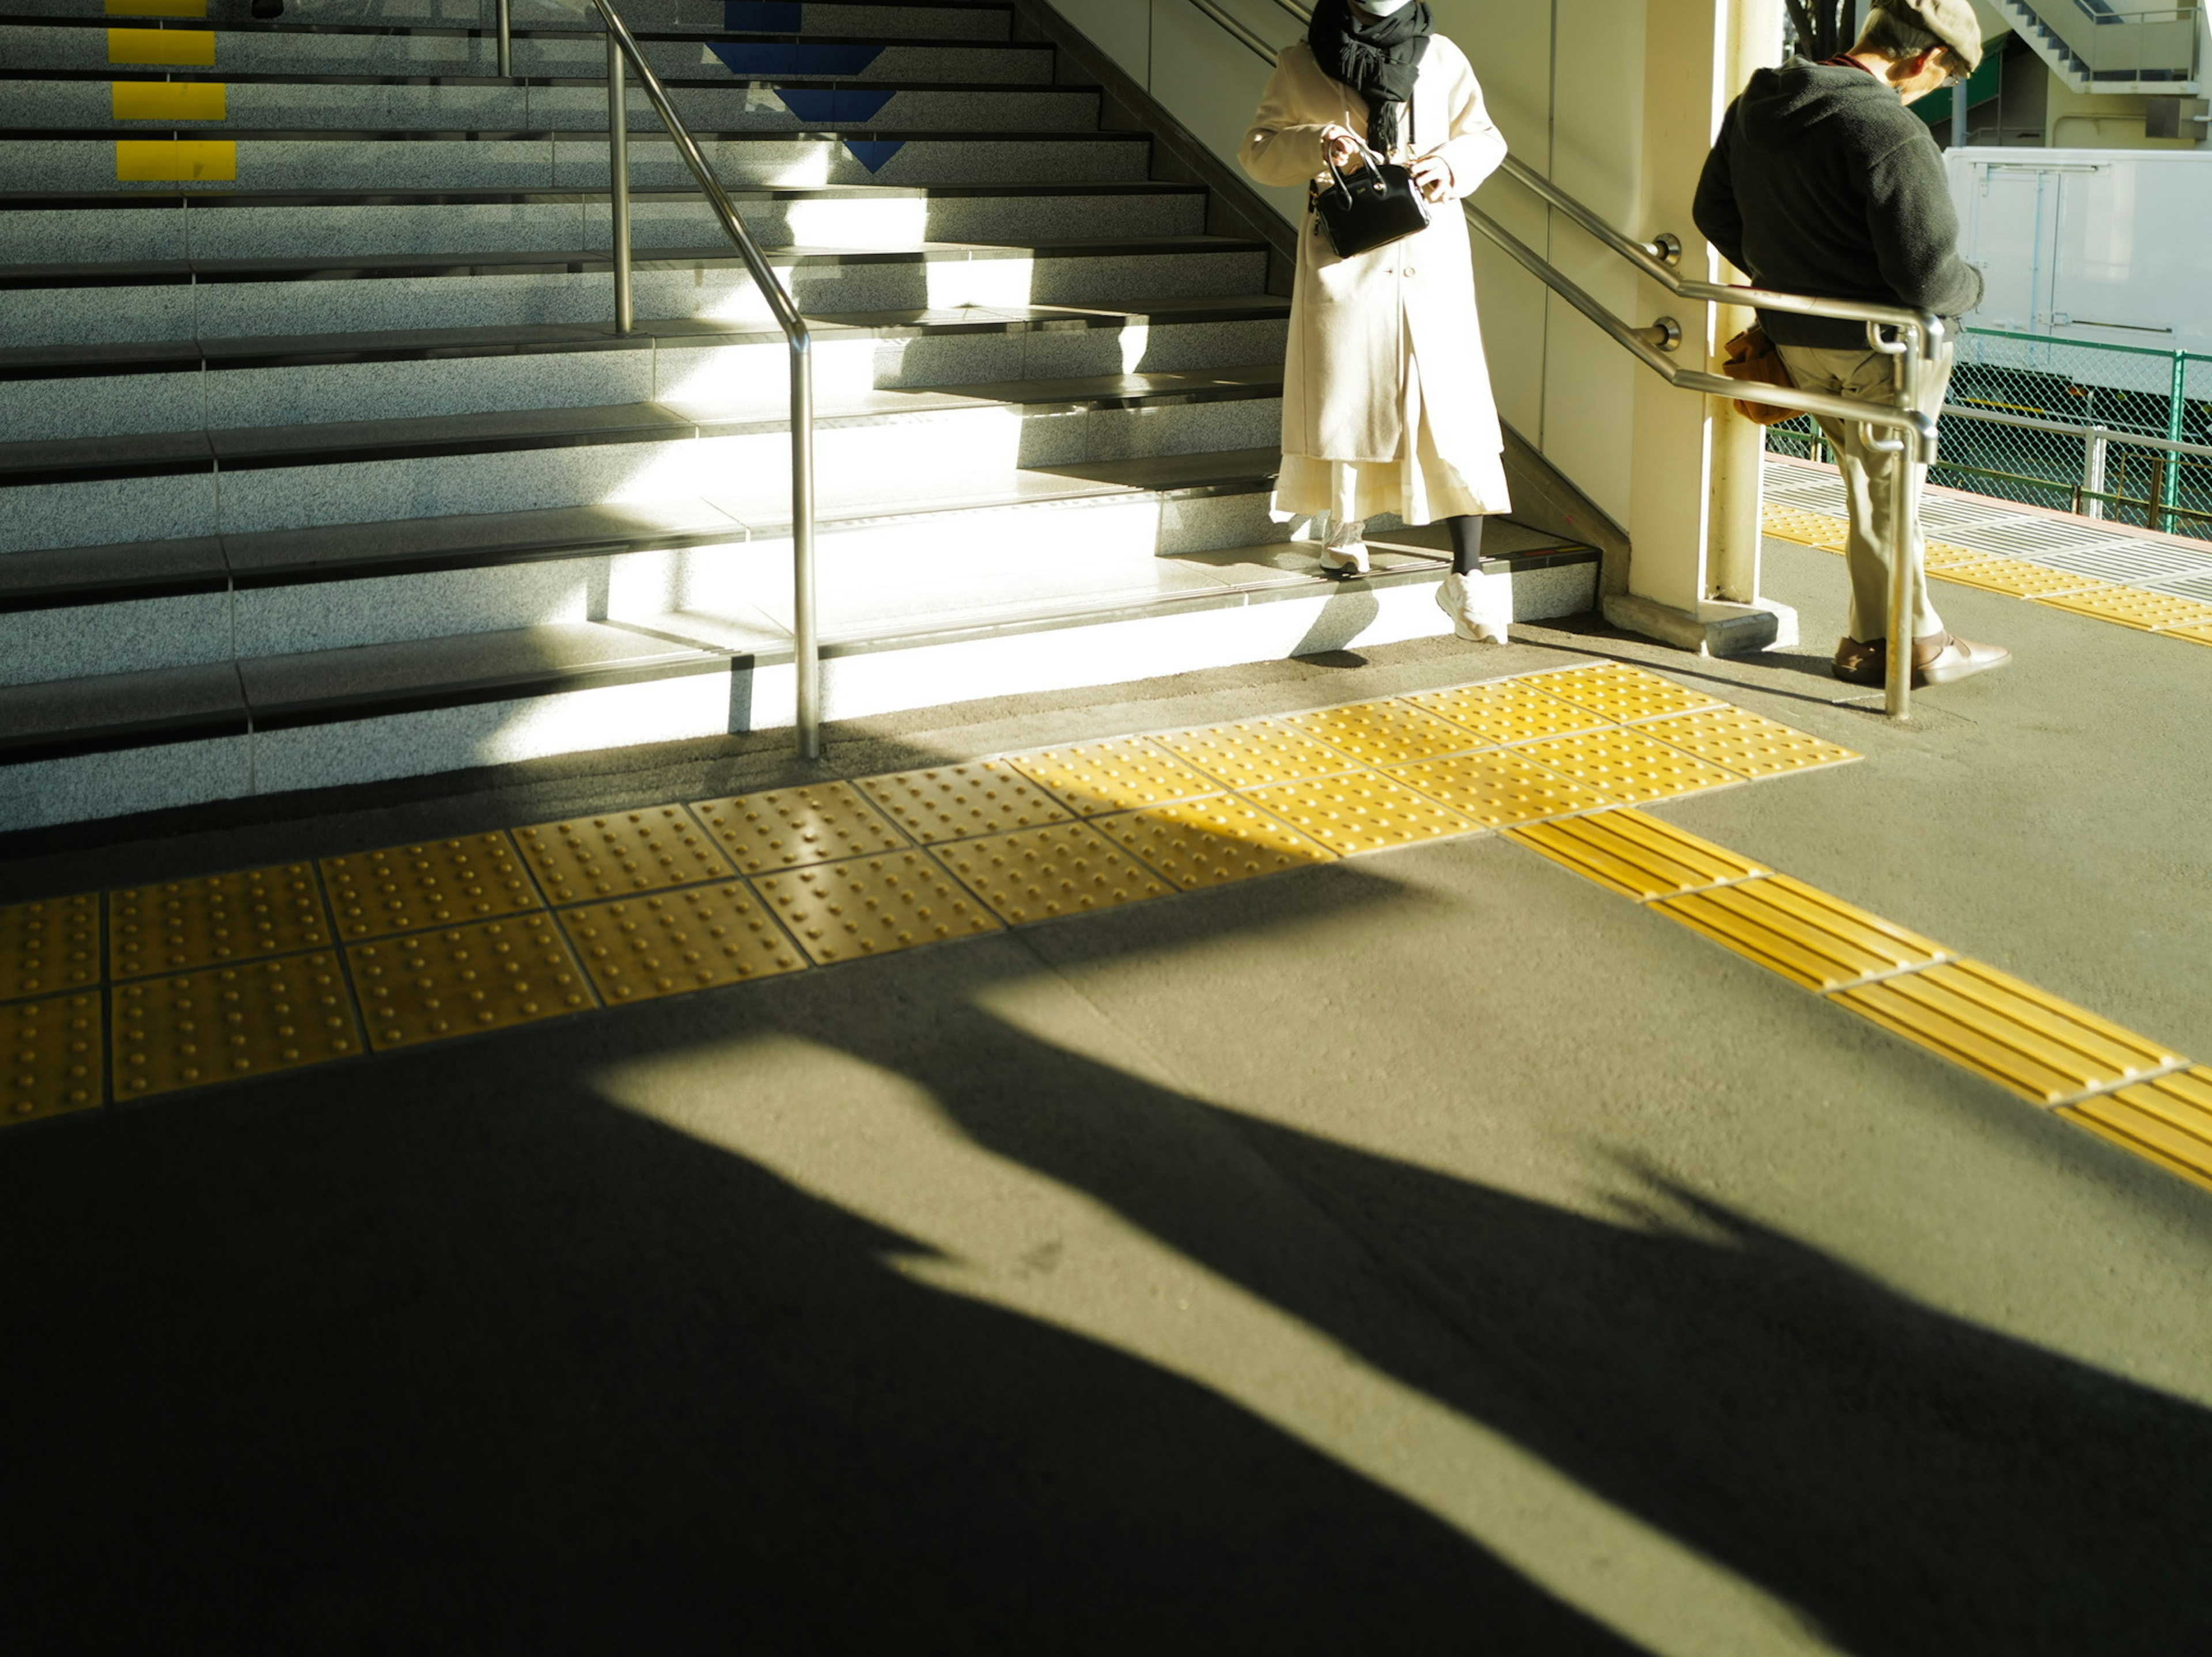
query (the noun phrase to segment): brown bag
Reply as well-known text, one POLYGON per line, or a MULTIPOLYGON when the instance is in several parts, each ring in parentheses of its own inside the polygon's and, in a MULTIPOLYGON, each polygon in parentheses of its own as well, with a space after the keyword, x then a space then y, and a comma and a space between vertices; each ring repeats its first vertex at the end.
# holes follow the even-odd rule
MULTIPOLYGON (((1760 325, 1756 325, 1727 342, 1722 371, 1726 377, 1743 381, 1790 387, 1793 383, 1780 354, 1760 325)), ((1796 417, 1802 411, 1737 398, 1733 406, 1747 418, 1762 426, 1771 426, 1796 417)))

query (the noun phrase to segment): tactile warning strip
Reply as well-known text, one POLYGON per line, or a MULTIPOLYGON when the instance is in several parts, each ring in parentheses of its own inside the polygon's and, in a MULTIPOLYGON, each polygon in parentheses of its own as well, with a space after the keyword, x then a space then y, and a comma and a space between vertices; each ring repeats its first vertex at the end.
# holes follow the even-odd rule
POLYGON ((1936 579, 2018 597, 2040 598, 2100 590, 2114 585, 2100 578, 2074 574, 2020 560, 1992 558, 1983 561, 1930 568, 1928 573, 1936 579))
POLYGON ((860 779, 857 785, 917 841, 926 844, 1069 821, 1068 810, 1004 761, 981 762, 860 779))
POLYGON ((1640 669, 1610 662, 1529 676, 1545 693, 1624 724, 1658 717, 1728 706, 1718 699, 1640 669))
POLYGON ((1807 988, 1827 992, 1943 961, 1948 953, 1931 942, 1787 877, 1773 874, 1705 891, 1662 900, 1653 906, 1660 912, 1807 988))
POLYGON ((1615 728, 1525 745, 1514 750, 1567 778, 1625 804, 1637 804, 1734 784, 1740 780, 1733 774, 1635 731, 1615 728))
POLYGON ((343 938, 351 939, 381 937, 518 913, 539 907, 539 901, 506 834, 496 832, 465 839, 454 839, 323 859, 320 865, 343 938))
POLYGON ((2212 1189, 2212 1068, 2198 1066, 2085 1101, 2060 1113, 2209 1189, 2212 1189))
POLYGON ((97 994, 76 994, 0 1005, 0 1121, 23 1122, 98 1106, 104 1095, 100 999, 97 994))
POLYGON ((1146 808, 1217 792, 1220 785, 1182 761, 1140 738, 1127 738, 1013 755, 1008 761, 1080 816, 1146 808))
POLYGON ((700 826, 682 806, 673 804, 523 828, 514 832, 524 859, 553 904, 568 904, 660 889, 708 880, 727 878, 733 872, 700 826))
POLYGON ((0 1002, 97 985, 101 980, 100 900, 94 894, 0 907, 0 1002))
POLYGON ((1385 774, 1485 827, 1494 828, 1607 807, 1614 803, 1595 789, 1559 776, 1515 751, 1489 751, 1389 768, 1385 774))
POLYGON ((2109 1089, 2181 1065, 2181 1056, 1976 962, 1960 961, 1840 992, 1831 998, 1882 1026, 2044 1106, 2056 1105, 2085 1093, 2109 1089))
POLYGON ((113 992, 111 1033, 116 1095, 119 1099, 149 1096, 216 1081, 279 1071, 358 1055, 364 1050, 337 960, 329 950, 121 985, 113 992))
POLYGON ((1002 930, 996 916, 925 853, 909 850, 759 877, 754 884, 814 962, 824 965, 930 943, 1002 930))
POLYGON ((907 838, 848 782, 837 781, 696 803, 691 808, 727 853, 741 873, 750 874, 905 848, 907 838))
POLYGON ((1409 704, 1385 701, 1285 715, 1285 722, 1363 763, 1376 766, 1408 762, 1462 751, 1482 744, 1468 730, 1409 704))
POLYGON ((1236 790, 1336 774, 1355 768, 1355 761, 1281 720, 1255 720, 1169 733, 1156 738, 1163 746, 1236 790))
POLYGON ((592 1005, 580 973, 549 914, 539 913, 355 945, 347 951, 373 1046, 380 1051, 507 1028, 582 1011, 592 1005))
POLYGON ((1604 716, 1544 693, 1532 676, 1411 695, 1403 700, 1460 725, 1490 744, 1509 744, 1603 728, 1612 722, 1604 716))
POLYGON ((1616 893, 1645 902, 1770 873, 1763 866, 1635 810, 1615 810, 1510 829, 1506 837, 1560 863, 1616 893))
POLYGON ((1762 507, 1763 532, 1820 549, 1841 552, 1848 532, 1848 521, 1826 514, 1768 504, 1762 507))
POLYGON ((1218 794, 1209 798, 1172 803, 1143 810, 1093 818, 1094 825, 1175 885, 1187 889, 1212 886, 1334 859, 1335 853, 1235 796, 1218 794))
POLYGON ((1166 895, 1175 889, 1090 824, 1072 823, 969 840, 945 847, 939 854, 957 877, 1009 925, 1018 925, 1166 895))
POLYGON ((2160 636, 2182 639, 2196 643, 2212 645, 2212 625, 2186 627, 2161 630, 2160 636))
POLYGON ((1741 709, 1724 707, 1696 713, 1661 719, 1638 727, 1644 734, 1742 776, 1753 778, 1853 761, 1861 757, 1856 752, 1741 709))
POLYGON ((1392 778, 1374 774, 1358 774, 1249 790, 1247 798, 1342 856, 1468 834, 1477 828, 1468 818, 1392 778))
POLYGON ((2039 598, 2038 602, 2050 606, 2118 622, 2142 631, 2212 625, 2212 604, 2185 598, 2135 588, 2118 587, 2093 592, 2039 598))
POLYGON ((807 959, 745 884, 734 882, 562 910, 561 921, 601 998, 611 1006, 803 969, 807 959))
POLYGON ((110 974, 116 980, 244 961, 331 945, 329 925, 310 865, 299 864, 130 889, 108 895, 110 974))

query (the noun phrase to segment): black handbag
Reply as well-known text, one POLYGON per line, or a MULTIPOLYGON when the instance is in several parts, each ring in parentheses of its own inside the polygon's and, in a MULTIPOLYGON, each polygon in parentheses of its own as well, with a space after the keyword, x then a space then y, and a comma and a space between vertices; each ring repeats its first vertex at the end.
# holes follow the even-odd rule
POLYGON ((1369 152, 1363 167, 1347 178, 1329 158, 1327 162, 1333 183, 1325 188, 1316 182, 1310 190, 1310 201, 1331 247, 1340 258, 1349 258, 1421 232, 1431 222, 1428 205, 1411 178, 1409 169, 1369 152))

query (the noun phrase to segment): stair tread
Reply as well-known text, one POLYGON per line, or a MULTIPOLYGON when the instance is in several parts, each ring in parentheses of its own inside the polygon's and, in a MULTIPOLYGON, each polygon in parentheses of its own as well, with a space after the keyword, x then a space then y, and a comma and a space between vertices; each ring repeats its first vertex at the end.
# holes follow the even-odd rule
MULTIPOLYGON (((0 191, 0 211, 126 208, 134 209, 345 206, 595 204, 608 200, 609 191, 568 186, 396 188, 326 186, 310 189, 98 190, 0 191)), ((1026 183, 757 185, 734 184, 725 186, 732 200, 869 200, 1204 195, 1202 185, 1148 179, 1026 183)), ((632 201, 699 201, 696 184, 631 186, 632 201)))

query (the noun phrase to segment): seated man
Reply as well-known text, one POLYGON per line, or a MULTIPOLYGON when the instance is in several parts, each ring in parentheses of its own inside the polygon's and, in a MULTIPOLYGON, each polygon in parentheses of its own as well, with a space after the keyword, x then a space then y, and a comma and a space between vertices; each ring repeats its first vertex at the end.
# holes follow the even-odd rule
MULTIPOLYGON (((1781 291, 1927 310, 1954 321, 1981 301, 1982 277, 1957 254, 1958 226, 1941 154, 1927 126, 1905 107, 1932 90, 1964 82, 1981 57, 1980 29, 1970 0, 1885 0, 1850 52, 1819 65, 1796 58, 1778 70, 1759 70, 1726 113, 1696 194, 1693 215, 1699 231, 1755 284, 1781 291)), ((1838 678, 1875 686, 1885 680, 1892 514, 1909 513, 1913 566, 1909 579, 1916 680, 1946 683, 2009 662, 2009 652, 1948 634, 1928 597, 1917 489, 1906 488, 1906 456, 1871 452, 1861 423, 1818 417, 1844 476, 1850 520, 1850 631, 1833 659, 1838 678)), ((1759 318, 1798 388, 1867 400, 1885 400, 1894 391, 1895 360, 1869 347, 1864 323, 1763 312, 1759 318)), ((1941 359, 1923 378, 1924 410, 1940 410, 1950 375, 1954 348, 1947 339, 1941 359)))

